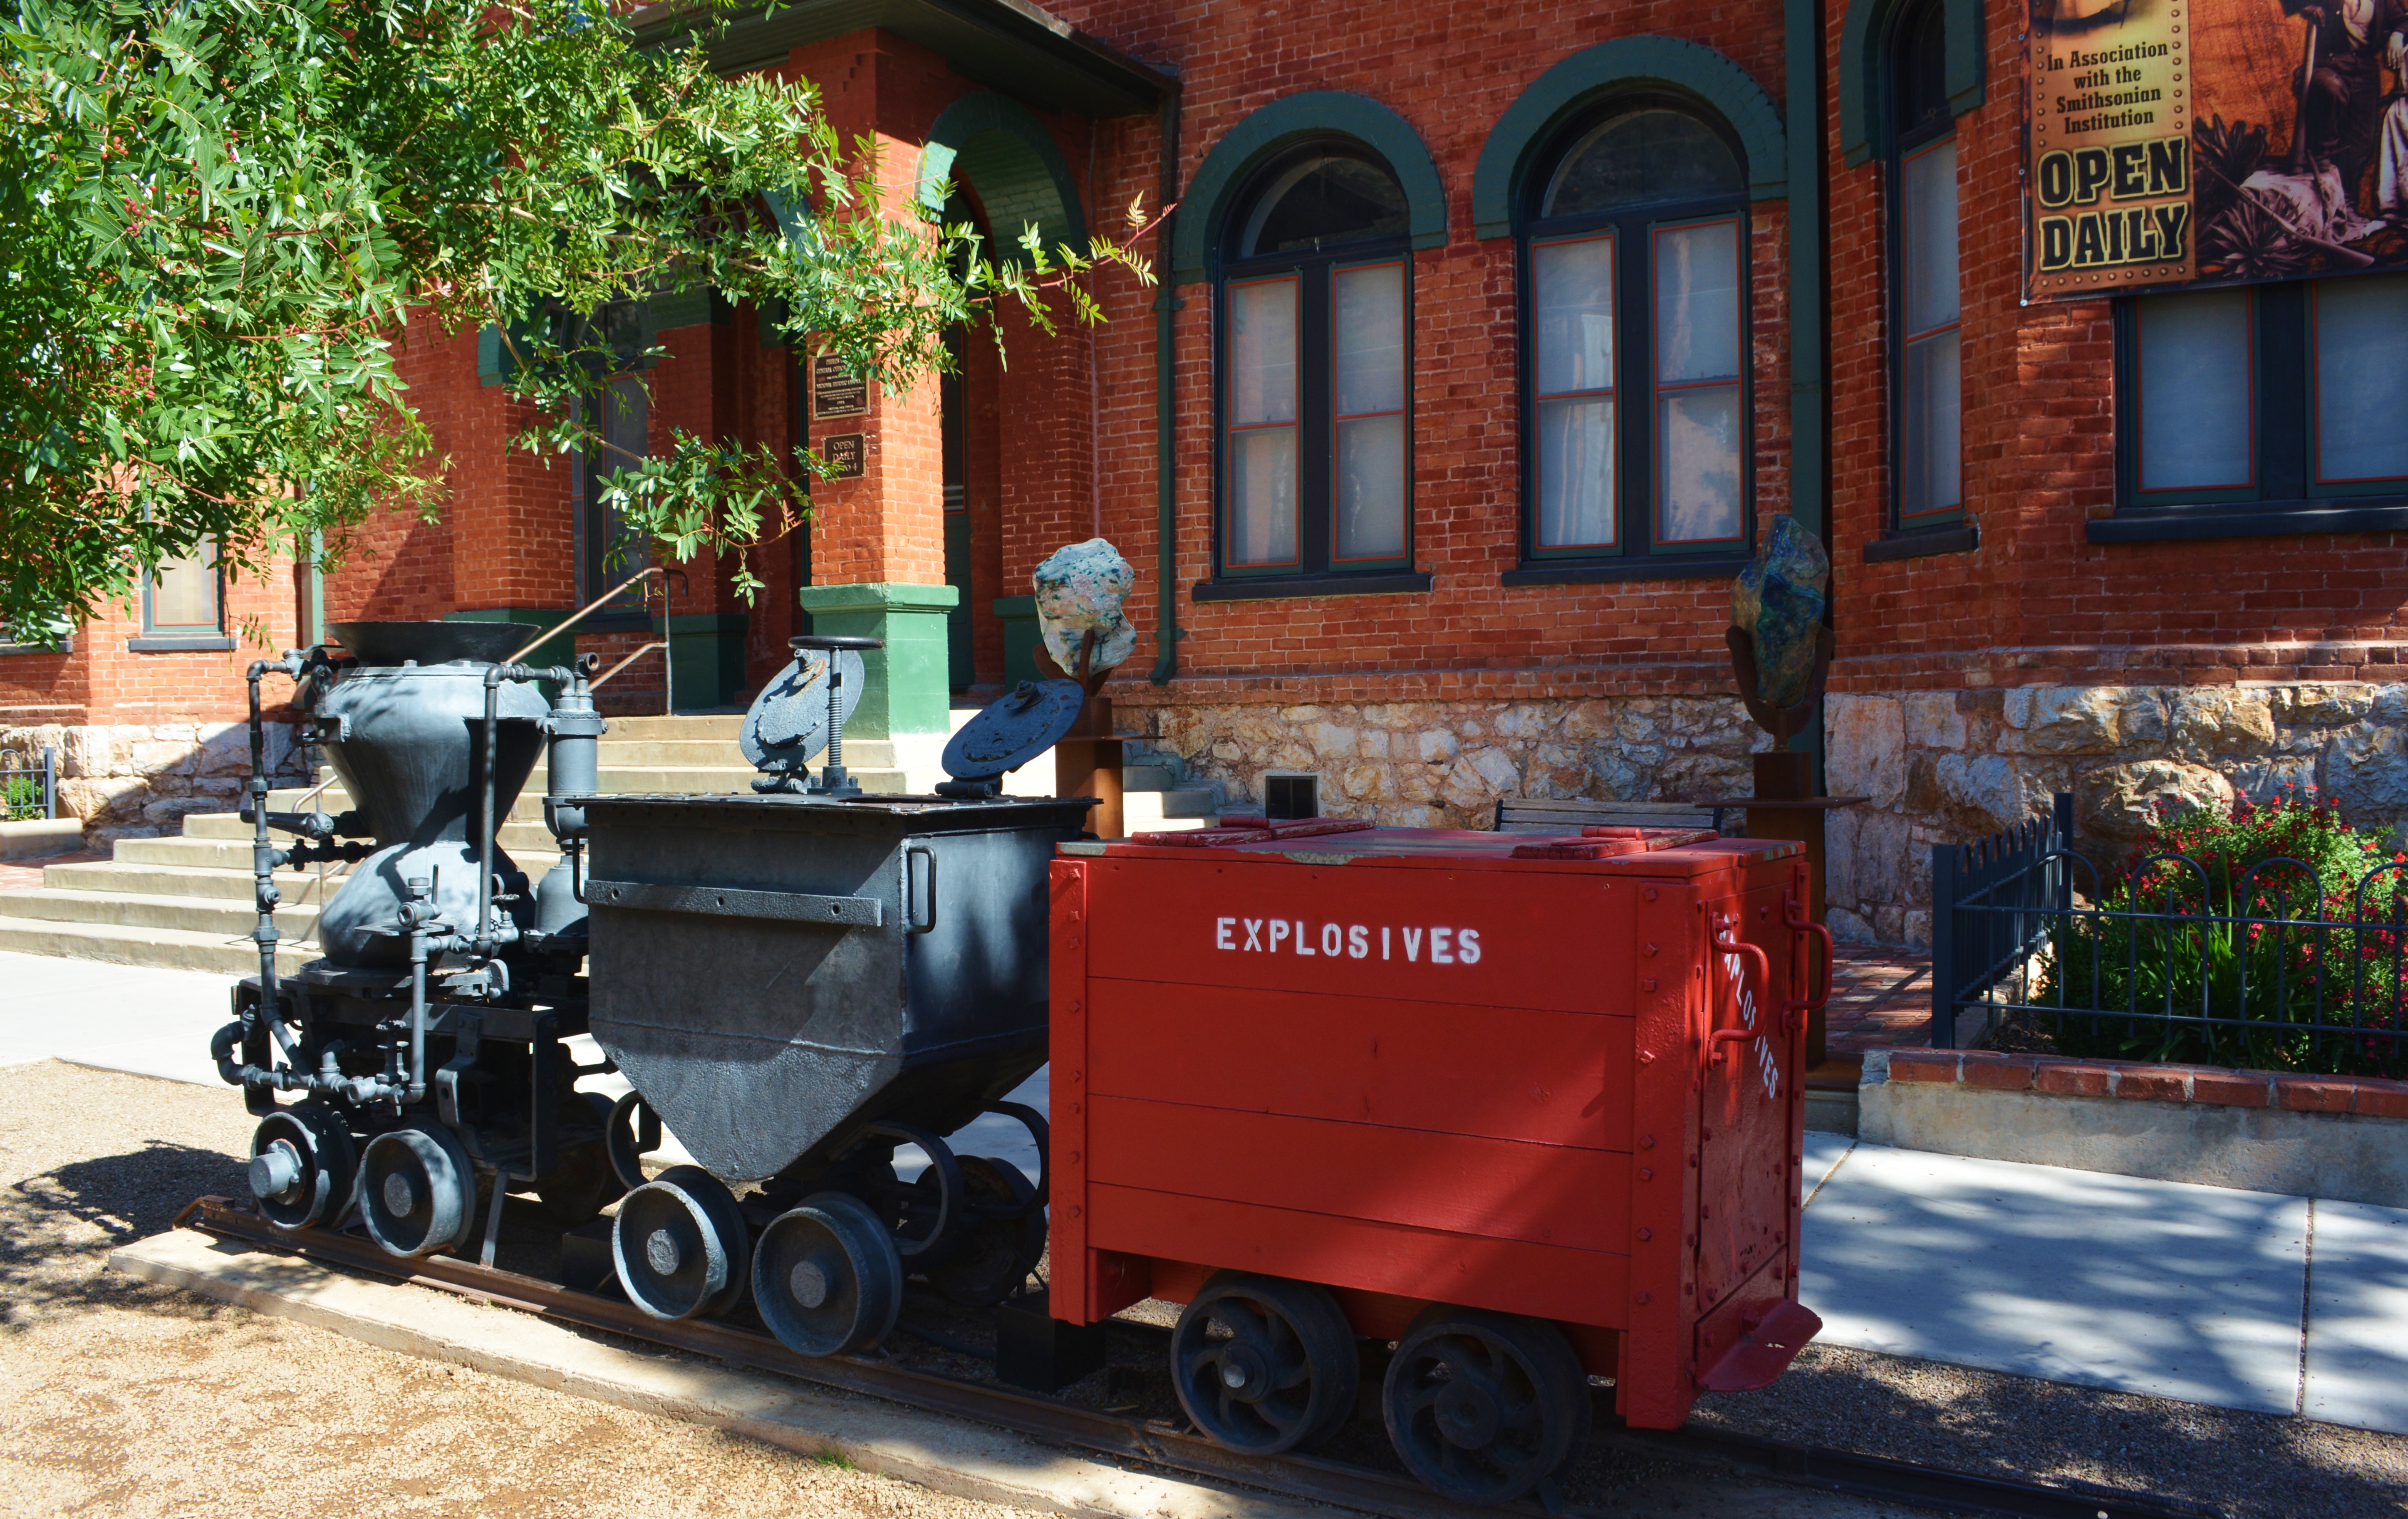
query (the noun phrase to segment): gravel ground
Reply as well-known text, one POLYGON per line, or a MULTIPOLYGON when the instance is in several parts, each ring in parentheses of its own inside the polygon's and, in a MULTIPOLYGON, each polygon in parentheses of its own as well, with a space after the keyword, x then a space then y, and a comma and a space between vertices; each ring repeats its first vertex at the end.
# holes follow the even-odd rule
POLYGON ((2301 1419, 2229 1411, 1861 1352, 1810 1345, 1782 1379, 1757 1394, 1706 1395, 1692 1424, 1975 1472, 2056 1483, 2077 1482, 2194 1502, 2243 1519, 2367 1519, 2408 1513, 2408 1440, 2301 1419))
POLYGON ((1023 1512, 962 1499, 701 1428, 365 1346, 342 1337, 104 1272, 114 1245, 163 1230, 182 1205, 207 1191, 240 1196, 250 1121, 232 1093, 43 1063, 0 1070, 0 1514, 476 1515, 502 1519, 855 1514, 888 1519, 1002 1519, 1023 1512))
MULTIPOLYGON (((342 1337, 103 1272, 114 1245, 160 1231, 194 1196, 243 1193, 239 1164, 251 1123, 231 1093, 49 1063, 0 1069, 0 1513, 479 1514, 483 1516, 844 1514, 959 1519, 1016 1514, 696 1427, 366 1347, 342 1337)), ((2078 1482, 2186 1498, 2244 1519, 2408 1515, 2408 1440, 2298 1420, 2233 1412, 1856 1352, 1813 1347, 1768 1392, 1706 1397, 1697 1424, 1979 1472, 2078 1482)), ((1143 1416, 1176 1415, 1161 1354, 1175 1306, 1147 1302, 1110 1337, 1111 1369, 1064 1390, 1070 1401, 1143 1416)), ((1617 1510, 1699 1469, 1596 1441, 1564 1484, 1575 1502, 1617 1510)), ((532 1210, 507 1211, 502 1264, 540 1273, 558 1261, 557 1239, 532 1210)), ((990 1326, 915 1290, 904 1318, 955 1340, 990 1344, 990 1326)), ((1396 1469, 1371 1397, 1326 1455, 1396 1469)), ((973 1381, 993 1381, 992 1365, 896 1336, 898 1360, 973 1381)))

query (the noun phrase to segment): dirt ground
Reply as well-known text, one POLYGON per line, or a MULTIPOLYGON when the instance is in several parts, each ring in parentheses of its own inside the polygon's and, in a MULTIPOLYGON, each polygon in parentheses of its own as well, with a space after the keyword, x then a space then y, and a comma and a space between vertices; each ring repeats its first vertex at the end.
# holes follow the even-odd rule
MULTIPOLYGON (((234 1093, 45 1063, 0 1069, 0 1514, 257 1514, 571 1516, 871 1515, 899 1519, 996 1519, 1016 1513, 700 1428, 371 1348, 348 1339, 105 1272, 115 1245, 158 1232, 196 1195, 244 1193, 240 1165, 251 1124, 234 1093)), ((1767 1392, 1707 1397, 1698 1424, 2000 1476, 2078 1482, 2188 1500, 2240 1519, 2372 1519, 2408 1514, 2408 1440, 1813 1345, 1767 1392)), ((1173 1414, 1159 1342, 1174 1307, 1147 1303, 1158 1324, 1125 1326, 1112 1341, 1112 1369, 1065 1390, 1073 1401, 1144 1414, 1173 1414)), ((1598 1441, 1565 1482, 1575 1501, 1613 1512, 1687 1468, 1598 1441)), ((1393 1469, 1375 1410, 1367 1407, 1328 1455, 1393 1469)), ((993 1369, 899 1334, 895 1352, 909 1364, 983 1382, 993 1369)), ((983 1322, 937 1315, 924 1301, 912 1313, 924 1326, 975 1342, 990 1335, 983 1322)), ((558 1240, 531 1225, 504 1233, 505 1255, 558 1240)))
POLYGON ((1005 1519, 1021 1512, 938 1495, 917 1486, 679 1423, 367 1347, 345 1338, 133 1281, 102 1268, 115 1245, 158 1232, 197 1194, 241 1195, 250 1121, 234 1093, 44 1063, 0 1069, 0 1514, 477 1515, 488 1519, 615 1516, 864 1515, 883 1519, 1005 1519))

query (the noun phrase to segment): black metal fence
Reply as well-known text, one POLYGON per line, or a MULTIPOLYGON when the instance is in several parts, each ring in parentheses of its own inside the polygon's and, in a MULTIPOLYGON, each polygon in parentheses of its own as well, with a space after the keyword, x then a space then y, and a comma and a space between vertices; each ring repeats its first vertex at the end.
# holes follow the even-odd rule
POLYGON ((57 803, 56 750, 46 746, 36 754, 30 751, 0 747, 0 822, 55 818, 57 803))
POLYGON ((2306 861, 2279 855, 2246 866, 2177 853, 2150 854, 2103 886, 2098 867, 2072 849, 2072 798, 2058 794, 2051 813, 1970 845, 1934 847, 1933 1047, 1955 1048, 1995 1028, 2020 1027, 2063 1054, 2395 1077, 2408 1074, 2408 859, 2395 858, 2348 881, 2330 881, 2306 861))

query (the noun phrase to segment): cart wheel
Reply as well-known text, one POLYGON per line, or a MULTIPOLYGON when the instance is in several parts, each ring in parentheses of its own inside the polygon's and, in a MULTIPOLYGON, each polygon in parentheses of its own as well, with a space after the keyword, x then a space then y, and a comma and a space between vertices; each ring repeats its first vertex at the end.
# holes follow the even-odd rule
POLYGON ((652 1317, 673 1321, 721 1314, 742 1300, 751 1245, 748 1229, 733 1196, 722 1182, 699 1167, 681 1166, 629 1192, 617 1212, 612 1230, 612 1253, 619 1281, 632 1302, 652 1317))
MULTIPOLYGON (((607 1139, 567 1148, 556 1170, 533 1182, 533 1188, 550 1218, 564 1228, 572 1228, 594 1218, 628 1190, 619 1178, 609 1155, 607 1139)), ((608 1136, 616 1111, 612 1099, 599 1093, 576 1093, 563 1106, 564 1122, 578 1114, 608 1136)))
POLYGON ((902 1296, 903 1268, 891 1233, 873 1210, 846 1193, 824 1192, 810 1197, 772 1222, 764 1231, 752 1259, 752 1297, 764 1322, 781 1343, 803 1355, 823 1356, 854 1353, 877 1343, 895 1325, 902 1296))
POLYGON ((1417 1317, 1399 1342, 1385 1377, 1383 1413, 1396 1451, 1414 1475, 1445 1497, 1471 1503, 1502 1504, 1522 1497, 1561 1469, 1584 1442, 1589 1430, 1590 1402, 1584 1370, 1561 1332, 1539 1320, 1436 1305, 1417 1317))
POLYGON ((446 1127, 431 1125, 393 1130, 378 1136, 367 1144, 360 1167, 359 1199, 366 1230, 377 1244, 394 1255, 408 1258, 464 1245, 473 1228, 478 1187, 473 1163, 460 1139, 446 1127))
POLYGON ((1047 1231, 1042 1211, 1036 1207, 1037 1191, 1016 1166, 988 1157, 968 1156, 958 1160, 967 1197, 974 1211, 994 1210, 1004 1215, 987 1217, 968 1228, 963 1245, 952 1259, 925 1273, 930 1284, 951 1300, 971 1308, 992 1307, 1016 1293, 1043 1255, 1047 1231))
POLYGON ((1195 1425, 1215 1442, 1245 1454, 1267 1455, 1312 1448, 1335 1433, 1354 1409, 1359 1375, 1357 1349, 1351 1326, 1326 1290, 1312 1283, 1226 1271, 1215 1274, 1182 1312, 1171 1341, 1172 1379, 1180 1402, 1195 1425))
POLYGON ((311 1101, 276 1110, 265 1117, 253 1134, 249 1182, 262 1214, 276 1227, 288 1230, 337 1223, 352 1197, 358 1168, 358 1151, 345 1123, 322 1103, 311 1101))
POLYGON ((605 1124, 604 1149, 612 1172, 624 1189, 631 1190, 644 1185, 647 1180, 641 1168, 641 1157, 660 1148, 661 1129, 659 1119, 638 1095, 631 1091, 616 1100, 605 1124))

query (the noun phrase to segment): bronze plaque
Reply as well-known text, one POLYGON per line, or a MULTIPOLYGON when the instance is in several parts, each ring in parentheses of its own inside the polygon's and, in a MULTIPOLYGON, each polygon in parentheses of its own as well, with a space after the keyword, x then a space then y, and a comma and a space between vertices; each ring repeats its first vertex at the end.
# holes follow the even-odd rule
POLYGON ((867 381, 846 372, 839 359, 832 355, 816 355, 810 361, 813 419, 818 420, 866 415, 868 409, 867 381))
POLYGON ((825 437, 821 441, 820 453, 831 468, 827 478, 839 480, 862 478, 866 469, 865 436, 861 434, 845 434, 825 437))

